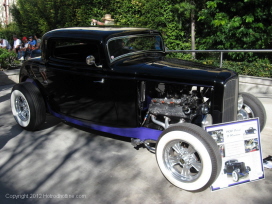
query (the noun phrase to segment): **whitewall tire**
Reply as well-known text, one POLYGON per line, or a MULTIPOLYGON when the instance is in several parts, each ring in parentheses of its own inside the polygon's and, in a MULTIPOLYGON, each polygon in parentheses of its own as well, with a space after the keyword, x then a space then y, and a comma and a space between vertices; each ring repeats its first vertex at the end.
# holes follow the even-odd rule
POLYGON ((25 83, 16 84, 13 88, 11 94, 11 109, 14 117, 18 124, 22 127, 27 130, 35 130, 37 129, 44 123, 46 115, 46 110, 44 100, 39 90, 36 86, 31 83, 27 82, 23 82, 25 83))
POLYGON ((219 150, 215 142, 209 134, 201 128, 192 124, 182 124, 180 125, 171 127, 165 130, 160 137, 157 143, 156 152, 156 158, 160 169, 164 176, 174 185, 185 190, 192 191, 196 191, 203 190, 210 186, 216 179, 221 171, 222 161, 219 150))

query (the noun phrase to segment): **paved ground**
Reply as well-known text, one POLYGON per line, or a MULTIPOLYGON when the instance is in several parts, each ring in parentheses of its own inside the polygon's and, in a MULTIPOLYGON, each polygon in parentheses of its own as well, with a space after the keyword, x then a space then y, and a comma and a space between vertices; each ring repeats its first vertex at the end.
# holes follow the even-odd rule
MULTIPOLYGON (((265 169, 265 179, 227 189, 212 192, 208 189, 202 192, 192 193, 177 188, 169 183, 162 175, 156 163, 155 156, 142 147, 138 151, 132 147, 129 141, 112 139, 109 134, 101 136, 94 132, 90 132, 69 126, 52 117, 47 117, 47 122, 40 131, 28 132, 21 129, 15 122, 11 114, 9 97, 12 85, 0 86, 0 203, 6 204, 13 203, 39 204, 48 203, 96 203, 100 204, 115 203, 144 203, 182 204, 187 203, 211 203, 230 204, 241 203, 254 204, 259 203, 270 204, 272 199, 272 170, 265 169)), ((272 95, 258 95, 265 106, 268 114, 268 122, 261 136, 264 157, 272 154, 271 144, 272 118, 269 114, 272 110, 272 95)))

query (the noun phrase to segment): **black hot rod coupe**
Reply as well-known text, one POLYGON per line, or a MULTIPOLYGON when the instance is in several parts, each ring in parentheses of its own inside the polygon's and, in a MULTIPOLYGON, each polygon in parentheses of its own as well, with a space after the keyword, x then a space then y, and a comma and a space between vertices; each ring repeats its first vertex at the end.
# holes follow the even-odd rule
POLYGON ((151 151, 155 152, 158 165, 164 176, 173 184, 180 188, 190 191, 202 190, 208 187, 215 181, 222 167, 221 155, 214 140, 204 129, 208 125, 246 119, 259 116, 261 129, 265 126, 266 114, 263 106, 257 98, 247 93, 238 93, 239 87, 238 75, 232 71, 204 65, 178 59, 167 58, 167 52, 160 32, 151 29, 141 28, 91 27, 76 27, 52 30, 42 37, 41 50, 41 56, 26 61, 22 66, 20 72, 20 82, 13 87, 11 95, 11 106, 13 114, 18 124, 26 130, 36 130, 45 122, 46 112, 70 123, 100 131, 130 138, 134 146, 143 145, 151 151))
POLYGON ((257 131, 255 128, 251 127, 249 129, 245 130, 245 134, 255 134, 257 131))
POLYGON ((248 175, 251 170, 252 169, 248 166, 247 165, 246 167, 244 162, 238 162, 238 160, 237 159, 233 159, 225 162, 224 174, 231 175, 233 180, 233 181, 238 182, 241 177, 244 177, 248 175))

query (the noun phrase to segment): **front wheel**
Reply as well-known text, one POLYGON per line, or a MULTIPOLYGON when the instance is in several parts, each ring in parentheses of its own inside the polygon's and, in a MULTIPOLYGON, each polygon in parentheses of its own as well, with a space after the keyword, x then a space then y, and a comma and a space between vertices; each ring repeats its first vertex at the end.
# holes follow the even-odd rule
POLYGON ((236 170, 235 169, 232 173, 232 175, 233 181, 238 182, 240 177, 239 174, 240 173, 236 170))
POLYGON ((219 174, 222 166, 222 161, 219 150, 216 143, 208 133, 198 126, 184 123, 180 125, 171 127, 165 130, 160 137, 157 143, 156 152, 157 163, 164 176, 174 185, 185 190, 192 191, 198 191, 203 190, 210 186, 215 181, 219 174))
POLYGON ((243 115, 243 119, 247 119, 257 117, 259 117, 260 125, 260 131, 262 131, 265 126, 266 122, 266 112, 264 107, 260 100, 251 94, 243 92, 239 94, 243 95, 242 96, 244 101, 244 104, 241 110, 240 109, 240 114, 243 115))

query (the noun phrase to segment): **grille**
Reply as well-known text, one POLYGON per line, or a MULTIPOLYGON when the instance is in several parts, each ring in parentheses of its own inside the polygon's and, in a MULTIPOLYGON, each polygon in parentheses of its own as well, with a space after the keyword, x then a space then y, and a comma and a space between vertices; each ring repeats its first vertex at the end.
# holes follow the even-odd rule
POLYGON ((223 114, 222 121, 225 122, 235 121, 237 117, 237 111, 238 93, 238 78, 228 81, 225 85, 224 88, 223 108, 223 114))

